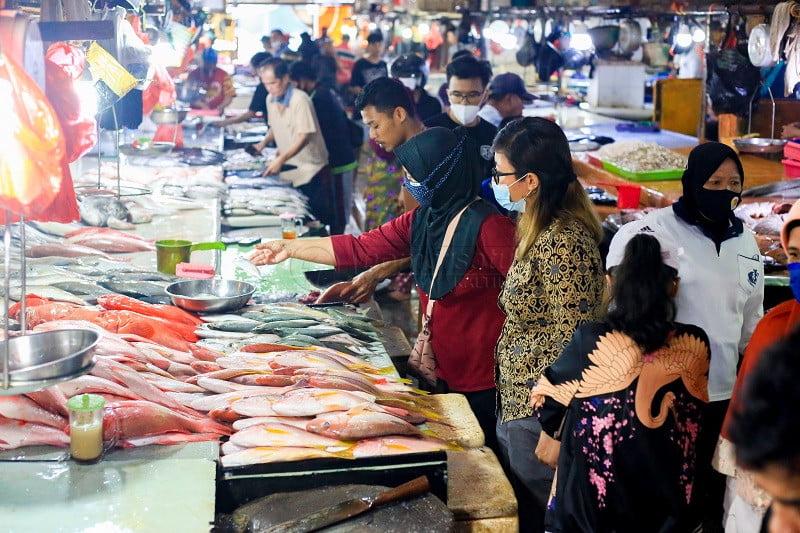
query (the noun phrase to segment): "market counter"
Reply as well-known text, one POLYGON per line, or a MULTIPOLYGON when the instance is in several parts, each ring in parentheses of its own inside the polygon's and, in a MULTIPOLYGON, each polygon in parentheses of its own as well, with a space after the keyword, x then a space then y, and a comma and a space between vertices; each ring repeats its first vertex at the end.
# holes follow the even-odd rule
POLYGON ((171 446, 150 446, 139 448, 114 450, 100 463, 93 465, 81 465, 69 460, 57 460, 68 455, 68 451, 42 447, 13 450, 0 454, 0 522, 6 532, 44 532, 100 531, 120 533, 153 531, 194 532, 208 531, 214 519, 216 461, 220 446, 215 442, 198 442, 171 446), (30 460, 7 460, 24 452, 31 455, 30 460), (36 457, 36 450, 47 450, 43 456, 36 457))

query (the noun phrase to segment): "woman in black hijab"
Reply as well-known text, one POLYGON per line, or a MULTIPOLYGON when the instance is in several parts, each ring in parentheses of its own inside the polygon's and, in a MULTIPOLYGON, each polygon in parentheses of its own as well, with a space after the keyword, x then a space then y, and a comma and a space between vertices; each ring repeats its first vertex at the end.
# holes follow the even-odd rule
POLYGON ((476 150, 468 144, 472 142, 462 131, 431 127, 394 150, 406 173, 405 187, 421 206, 361 236, 343 235, 318 239, 277 240, 258 245, 250 260, 257 265, 272 264, 293 258, 333 265, 340 269, 373 265, 410 256, 420 298, 420 309, 426 309, 429 295, 436 300, 430 325, 431 341, 437 361, 438 390, 458 392, 465 394, 484 432, 487 445, 495 446, 495 417, 494 347, 500 333, 504 317, 496 303, 504 279, 513 259, 515 247, 514 224, 477 196, 480 186, 476 150), (432 287, 431 283, 448 224, 467 205, 432 287))
POLYGON ((737 154, 729 147, 721 143, 709 142, 693 148, 682 179, 683 196, 670 207, 651 212, 640 220, 623 226, 611 242, 606 264, 615 265, 621 261, 626 243, 637 233, 647 233, 676 244, 679 249, 679 267, 680 289, 675 300, 677 311, 674 321, 699 326, 708 334, 711 348, 711 361, 708 383, 709 402, 703 410, 703 422, 696 439, 696 472, 691 498, 692 527, 702 524, 710 530, 721 530, 725 477, 711 469, 711 462, 735 382, 738 363, 754 329, 763 314, 764 274, 759 249, 753 235, 732 212, 740 204, 744 180, 743 168, 737 154))

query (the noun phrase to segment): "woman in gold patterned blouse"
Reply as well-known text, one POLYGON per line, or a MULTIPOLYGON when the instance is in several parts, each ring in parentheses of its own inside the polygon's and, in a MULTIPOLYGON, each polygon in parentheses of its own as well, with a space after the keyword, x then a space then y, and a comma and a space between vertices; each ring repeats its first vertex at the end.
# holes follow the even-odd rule
POLYGON ((498 201, 505 208, 520 213, 518 225, 518 245, 514 260, 499 298, 499 305, 507 316, 496 349, 496 377, 500 408, 497 431, 501 457, 516 493, 520 514, 520 531, 542 531, 545 508, 553 477, 553 469, 537 460, 534 454, 542 429, 529 402, 531 390, 546 368, 557 359, 580 324, 601 317, 604 276, 598 245, 603 235, 595 211, 573 169, 567 140, 562 130, 552 121, 530 117, 513 121, 500 131, 494 141, 496 167, 492 186, 498 201))

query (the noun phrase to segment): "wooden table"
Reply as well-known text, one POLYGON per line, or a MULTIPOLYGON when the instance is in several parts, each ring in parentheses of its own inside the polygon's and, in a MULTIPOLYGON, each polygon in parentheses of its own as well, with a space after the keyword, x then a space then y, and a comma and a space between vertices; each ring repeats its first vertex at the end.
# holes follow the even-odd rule
MULTIPOLYGON (((664 207, 670 205, 682 195, 682 185, 680 180, 634 182, 592 165, 588 161, 585 155, 575 154, 572 159, 577 174, 585 185, 597 185, 614 194, 617 194, 613 187, 599 185, 599 182, 641 185, 643 189, 640 203, 640 207, 664 207)), ((772 159, 760 156, 748 154, 739 154, 745 174, 744 178, 745 188, 749 188, 770 183, 782 181, 787 179, 784 168, 779 159, 772 159)), ((694 146, 689 146, 675 149, 675 151, 687 156, 694 146)))

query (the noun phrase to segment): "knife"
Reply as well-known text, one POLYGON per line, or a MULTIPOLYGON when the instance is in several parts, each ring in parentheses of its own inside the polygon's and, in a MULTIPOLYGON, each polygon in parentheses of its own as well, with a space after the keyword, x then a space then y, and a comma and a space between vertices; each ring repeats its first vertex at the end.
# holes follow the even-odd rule
POLYGON ((370 497, 355 498, 321 510, 313 512, 301 518, 288 521, 263 529, 264 533, 304 533, 317 530, 342 521, 363 513, 377 506, 409 498, 428 491, 430 487, 427 476, 421 476, 394 488, 370 497))

